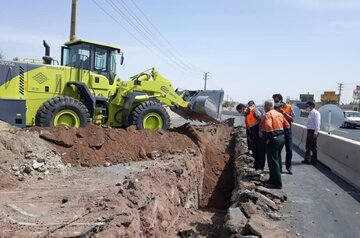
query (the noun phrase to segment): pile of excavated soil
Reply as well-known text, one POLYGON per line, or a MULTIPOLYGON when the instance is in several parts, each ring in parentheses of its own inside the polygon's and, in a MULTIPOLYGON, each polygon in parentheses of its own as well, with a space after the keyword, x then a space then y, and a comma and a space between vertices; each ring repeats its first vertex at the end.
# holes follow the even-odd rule
POLYGON ((185 124, 170 131, 165 131, 161 130, 154 132, 143 130, 138 130, 134 127, 130 127, 126 129, 103 128, 92 123, 88 127, 80 129, 64 127, 42 128, 33 128, 40 132, 40 137, 52 143, 62 155, 62 159, 64 163, 69 163, 73 165, 90 166, 98 166, 122 163, 127 162, 154 159, 159 157, 163 154, 173 154, 181 152, 187 149, 201 150, 203 157, 203 163, 205 171, 202 195, 200 201, 200 207, 209 207, 221 209, 225 209, 230 205, 229 202, 233 185, 233 163, 230 152, 232 150, 230 141, 232 129, 233 128, 225 124, 195 125, 185 124))
MULTIPOLYGON (((161 130, 154 132, 143 130, 136 130, 134 126, 126 129, 103 128, 92 123, 88 127, 79 129, 66 127, 34 128, 14 132, 0 131, 0 155, 4 158, 9 158, 2 163, 7 163, 7 170, 19 177, 21 181, 25 177, 32 174, 38 175, 39 171, 47 174, 49 169, 53 169, 54 166, 46 165, 52 161, 59 162, 58 152, 64 164, 70 164, 74 166, 82 166, 86 167, 103 166, 134 161, 153 160, 165 154, 177 154, 189 149, 196 151, 201 151, 205 173, 199 207, 224 209, 228 207, 232 189, 234 185, 233 180, 233 163, 231 156, 232 146, 230 142, 232 127, 225 124, 214 124, 197 126, 186 124, 170 131, 161 130), (30 169, 30 174, 22 172, 30 169), (43 167, 35 169, 39 165, 43 167), (44 140, 51 142, 47 144, 44 140)), ((11 184, 3 175, 4 185, 11 184)), ((60 169, 65 168, 60 160, 60 169)))
MULTIPOLYGON (((37 233, 55 237, 68 237, 78 233, 80 237, 153 237, 219 237, 225 211, 213 209, 197 210, 199 207, 224 209, 228 207, 233 186, 232 127, 224 124, 214 124, 198 126, 187 124, 169 131, 140 131, 132 127, 125 129, 103 128, 92 124, 85 128, 76 129, 66 127, 36 128, 20 131, 28 136, 36 144, 40 141, 50 147, 55 147, 64 163, 95 168, 69 168, 63 173, 52 176, 50 180, 32 181, 18 185, 25 190, 19 199, 17 193, 9 193, 2 200, 0 206, 6 213, 7 218, 0 225, 1 230, 9 230, 13 236, 37 233), (99 166, 142 160, 144 162, 123 166, 112 166, 105 168, 99 166), (129 174, 127 167, 142 167, 129 174), (21 214, 23 210, 35 216, 25 217, 21 214), (30 226, 22 227, 20 222, 24 222, 30 226)), ((41 148, 24 149, 24 156, 31 158, 31 154, 38 154, 41 148)))
POLYGON ((138 130, 134 127, 130 127, 126 129, 103 128, 94 124, 90 124, 85 128, 78 128, 80 129, 66 127, 36 128, 31 129, 39 132, 40 137, 52 143, 61 154, 64 163, 69 163, 72 165, 89 167, 107 165, 135 161, 154 159, 165 153, 174 154, 182 151, 186 149, 197 149, 197 147, 191 139, 181 134, 174 132, 159 130, 155 132, 143 130, 138 130))
POLYGON ((233 173, 234 169, 232 156, 233 146, 231 139, 232 135, 231 135, 233 128, 225 124, 212 124, 204 126, 195 126, 188 124, 175 128, 175 131, 188 135, 199 147, 203 155, 204 171, 204 176, 202 194, 200 201, 200 206, 206 208, 213 207, 211 208, 225 209, 229 207, 231 194, 234 185, 233 178, 233 173))

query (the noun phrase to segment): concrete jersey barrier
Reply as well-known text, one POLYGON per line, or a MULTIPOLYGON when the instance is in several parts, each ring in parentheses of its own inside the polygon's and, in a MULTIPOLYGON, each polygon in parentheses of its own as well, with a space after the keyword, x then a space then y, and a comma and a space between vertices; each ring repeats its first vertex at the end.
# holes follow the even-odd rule
MULTIPOLYGON (((330 134, 321 131, 319 135, 317 143, 318 147, 318 160, 330 168, 333 172, 358 189, 360 189, 360 142, 352 140, 335 135, 330 134)), ((293 144, 303 151, 305 151, 306 139, 307 130, 305 126, 293 122, 292 126, 293 144)))

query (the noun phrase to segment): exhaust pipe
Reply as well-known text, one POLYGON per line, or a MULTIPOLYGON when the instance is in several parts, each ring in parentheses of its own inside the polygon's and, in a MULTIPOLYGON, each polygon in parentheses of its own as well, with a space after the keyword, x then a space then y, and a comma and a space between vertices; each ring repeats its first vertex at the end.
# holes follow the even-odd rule
POLYGON ((45 48, 45 56, 43 56, 43 58, 44 64, 52 64, 53 59, 50 55, 50 47, 44 39, 43 41, 43 45, 45 48))
POLYGON ((45 48, 45 56, 50 56, 50 47, 44 39, 43 41, 43 45, 45 48))

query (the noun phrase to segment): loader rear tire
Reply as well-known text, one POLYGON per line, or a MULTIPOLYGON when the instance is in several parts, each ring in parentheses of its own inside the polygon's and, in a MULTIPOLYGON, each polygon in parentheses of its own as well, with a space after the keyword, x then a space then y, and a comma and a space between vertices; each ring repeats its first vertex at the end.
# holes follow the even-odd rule
POLYGON ((89 111, 83 103, 78 100, 71 97, 65 96, 58 96, 47 101, 43 104, 37 112, 35 119, 35 125, 41 127, 49 127, 61 125, 69 126, 78 128, 80 127, 84 127, 88 124, 90 116, 89 111))
POLYGON ((160 129, 162 129, 166 130, 169 128, 170 124, 170 119, 169 115, 163 106, 159 103, 151 101, 145 101, 147 102, 142 102, 140 105, 135 108, 131 114, 130 119, 131 124, 135 125, 139 129, 145 129, 153 131, 160 129))

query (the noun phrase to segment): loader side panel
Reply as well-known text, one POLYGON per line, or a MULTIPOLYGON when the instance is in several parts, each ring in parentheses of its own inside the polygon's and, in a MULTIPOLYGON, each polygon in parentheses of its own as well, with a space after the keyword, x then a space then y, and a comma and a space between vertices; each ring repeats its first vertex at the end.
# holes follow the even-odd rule
POLYGON ((27 83, 26 108, 27 108, 26 115, 26 126, 35 126, 35 117, 38 110, 42 105, 46 101, 50 99, 61 95, 65 95, 70 96, 76 98, 77 94, 74 90, 66 89, 66 83, 69 79, 69 73, 70 69, 66 67, 61 66, 49 65, 43 65, 41 67, 28 71, 26 75, 27 83))
POLYGON ((0 60, 0 98, 17 99, 25 99, 27 90, 27 71, 32 70, 39 68, 43 65, 31 65, 27 63, 21 62, 6 61, 0 60))
POLYGON ((0 99, 0 120, 4 121, 12 125, 20 127, 20 128, 24 128, 26 125, 26 104, 25 100, 19 99, 0 99))
POLYGON ((0 119, 14 125, 21 127, 25 127, 26 121, 26 107, 27 91, 27 74, 28 70, 33 70, 41 67, 43 65, 30 65, 24 62, 17 62, 0 60, 0 119))

